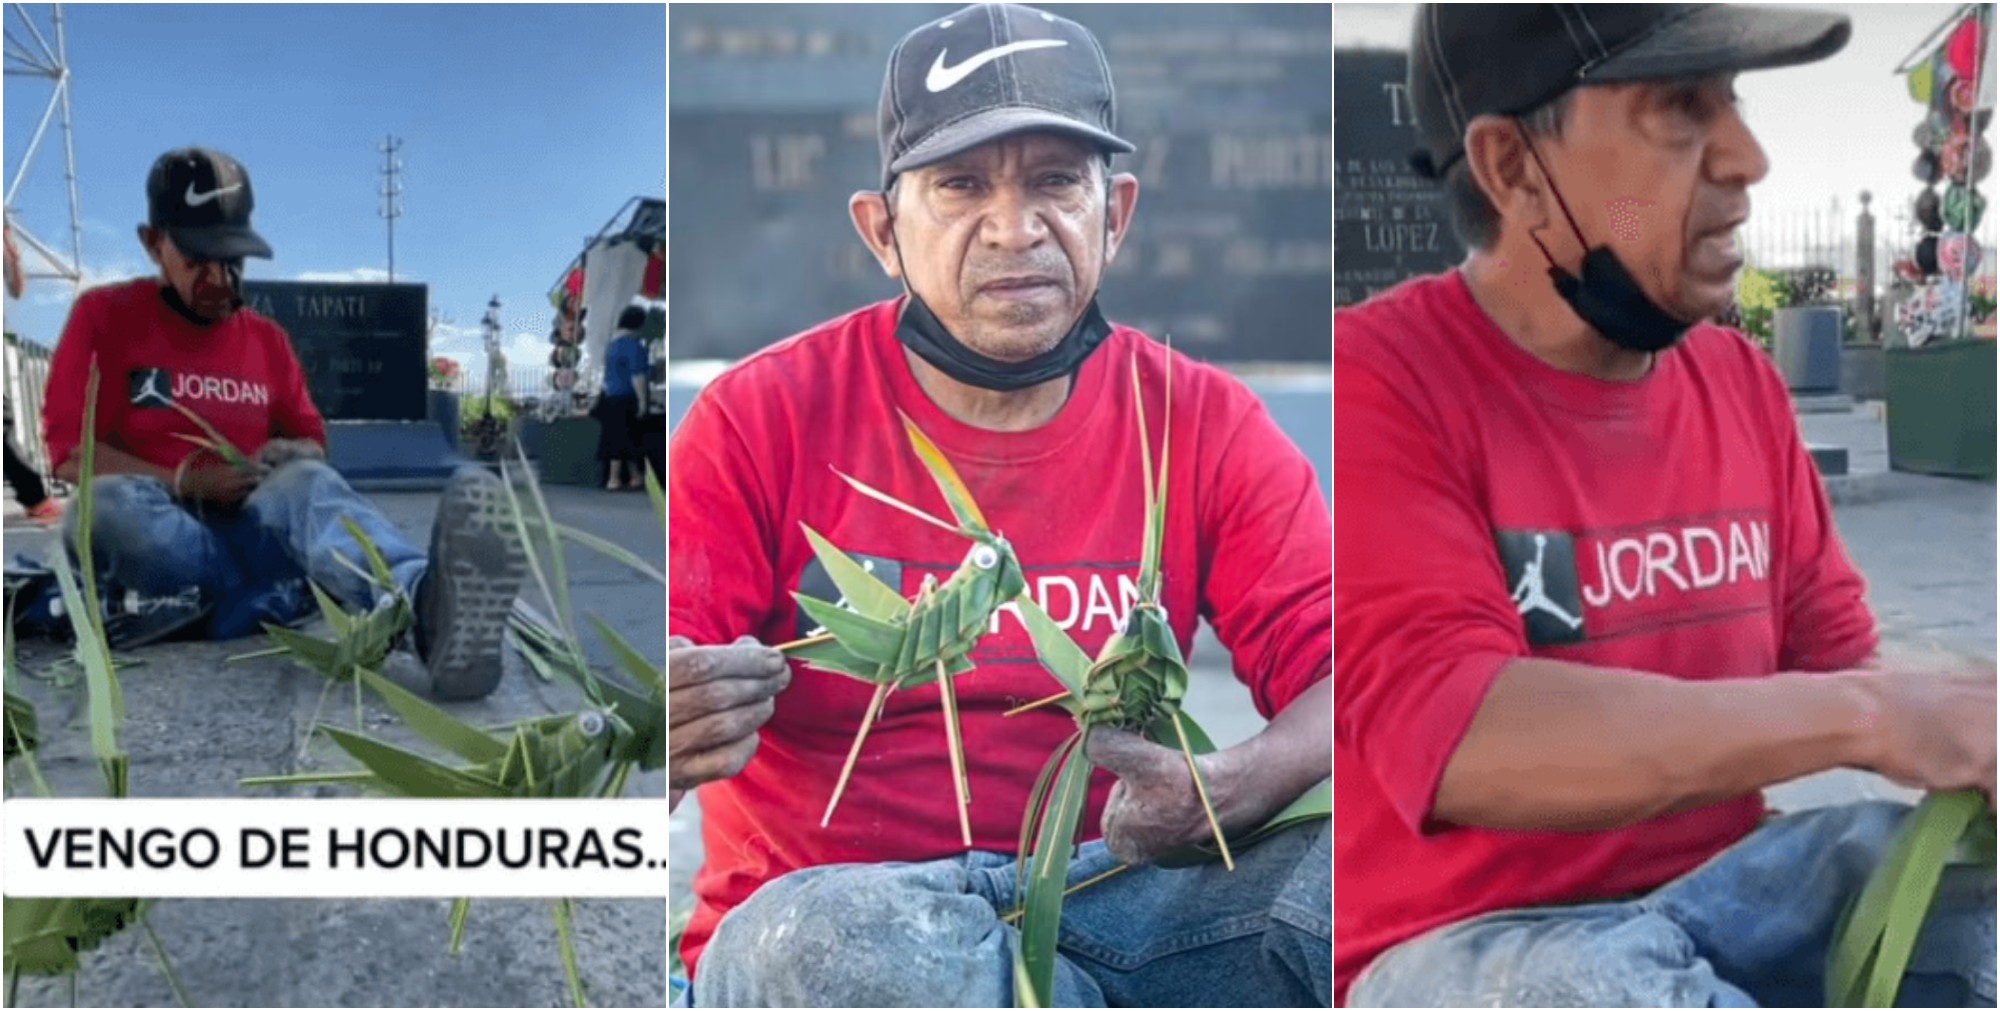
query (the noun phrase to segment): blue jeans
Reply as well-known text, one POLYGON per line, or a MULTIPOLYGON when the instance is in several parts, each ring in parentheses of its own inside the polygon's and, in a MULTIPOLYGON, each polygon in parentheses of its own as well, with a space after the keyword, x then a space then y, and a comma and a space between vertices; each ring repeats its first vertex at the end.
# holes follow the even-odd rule
MULTIPOLYGON (((108 475, 94 480, 93 548, 99 575, 119 588, 147 596, 168 596, 196 587, 213 611, 210 630, 214 638, 232 638, 256 631, 258 620, 288 620, 282 611, 317 612, 300 579, 311 579, 351 612, 376 607, 379 595, 360 573, 370 571, 365 556, 341 523, 342 515, 352 519, 381 551, 402 591, 412 596, 427 563, 425 554, 410 544, 376 505, 356 491, 330 465, 314 460, 293 460, 272 471, 234 512, 198 516, 158 479, 135 475, 108 475)), ((71 510, 66 525, 66 541, 74 551, 77 514, 71 510)))
MULTIPOLYGON (((1808 810, 1772 820, 1700 867, 1645 896, 1629 900, 1502 911, 1436 929, 1386 951, 1365 969, 1348 990, 1349 1007, 1823 1007, 1824 972, 1832 936, 1844 910, 1884 853, 1909 807, 1892 802, 1869 802, 1808 810)), ((1949 867, 1909 964, 1899 1005, 1923 1007, 1995 1006, 1995 882, 1989 869, 1949 867)))
MULTIPOLYGON (((722 920, 699 964, 689 1007, 1013 1007, 1012 954, 1019 933, 998 918, 1016 902, 1015 860, 999 854, 978 852, 923 864, 837 865, 803 869, 767 883, 722 920)), ((1155 1006, 1328 1007, 1331 1000, 1331 824, 1298 825, 1237 855, 1233 873, 1216 863, 1189 869, 1133 868, 1074 894, 1065 901, 1053 1002, 1056 1007, 1155 1006)), ((1083 845, 1069 873, 1072 885, 1118 866, 1101 842, 1083 845)))

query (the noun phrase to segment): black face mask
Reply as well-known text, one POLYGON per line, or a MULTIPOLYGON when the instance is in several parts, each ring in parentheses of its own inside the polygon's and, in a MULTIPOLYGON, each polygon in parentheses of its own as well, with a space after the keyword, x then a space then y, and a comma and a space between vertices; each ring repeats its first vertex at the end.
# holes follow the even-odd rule
MULTIPOLYGON (((896 336, 903 345, 954 380, 973 387, 1002 392, 1016 391, 1075 373, 1112 331, 1093 297, 1076 323, 1052 349, 1017 363, 980 355, 954 336, 905 280, 909 301, 899 320, 896 336)), ((899 265, 903 264, 892 216, 889 223, 899 265)), ((886 205, 893 207, 894 198, 887 190, 881 192, 886 205)), ((1109 218, 1107 213, 1105 241, 1108 250, 1109 218)))
POLYGON ((1112 331, 1093 298, 1078 321, 1054 348, 1027 360, 1012 362, 991 358, 970 349, 950 333, 917 293, 909 290, 909 301, 899 321, 896 333, 899 342, 954 380, 978 388, 1003 392, 1023 389, 1075 373, 1112 331))
POLYGON ((1677 318, 1650 299, 1609 245, 1591 246, 1584 238, 1524 126, 1521 133, 1578 241, 1586 250, 1580 278, 1556 264, 1544 243, 1530 231, 1530 236, 1550 266, 1549 272, 1558 295, 1587 323, 1612 344, 1630 351, 1653 353, 1673 346, 1694 324, 1677 318))
MULTIPOLYGON (((162 284, 161 289, 162 300, 174 311, 189 321, 199 326, 213 325, 219 321, 200 316, 180 298, 177 291, 170 285, 162 284)), ((243 293, 244 267, 242 259, 223 261, 228 284, 232 294, 232 310, 241 310, 245 304, 243 293)))

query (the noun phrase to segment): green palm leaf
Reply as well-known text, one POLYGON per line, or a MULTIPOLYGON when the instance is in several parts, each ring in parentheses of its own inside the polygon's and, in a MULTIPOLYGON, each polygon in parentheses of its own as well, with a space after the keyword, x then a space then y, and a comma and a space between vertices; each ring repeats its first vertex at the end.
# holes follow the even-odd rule
POLYGON ((1845 915, 1829 950, 1826 996, 1830 1007, 1893 1007, 1917 936, 1934 898, 1944 870, 1968 835, 1982 842, 1958 861, 1993 866, 1994 856, 1991 846, 1993 813, 1977 791, 1934 792, 1927 794, 1902 824, 1883 859, 1845 915))

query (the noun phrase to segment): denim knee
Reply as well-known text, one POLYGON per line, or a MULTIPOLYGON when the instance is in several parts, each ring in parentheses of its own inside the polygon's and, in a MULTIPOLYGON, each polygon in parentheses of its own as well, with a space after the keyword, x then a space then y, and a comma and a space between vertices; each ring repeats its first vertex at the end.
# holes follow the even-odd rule
MULTIPOLYGON (((92 481, 93 511, 91 541, 100 558, 110 555, 146 555, 170 544, 172 539, 163 535, 162 517, 181 508, 172 498, 163 482, 151 476, 119 474, 97 477, 92 481)), ((72 508, 63 517, 64 543, 74 552, 79 541, 81 512, 72 508)))
POLYGON ((1610 903, 1564 909, 1546 908, 1493 914, 1444 928, 1389 950, 1370 965, 1349 989, 1349 1007, 1751 1007, 1756 1003, 1732 984, 1719 978, 1685 933, 1669 919, 1630 903, 1610 903))
POLYGON ((702 959, 695 987, 696 1003, 705 1006, 998 1006, 1011 1000, 1009 937, 989 902, 965 890, 963 872, 948 862, 917 865, 848 865, 805 869, 767 883, 722 920, 702 959))
POLYGON ((332 481, 345 485, 345 478, 335 469, 323 460, 302 458, 288 461, 269 473, 251 493, 251 501, 269 497, 305 494, 322 483, 332 481))
POLYGON ((1312 1000, 1330 1005, 1332 988, 1331 821, 1320 826, 1316 838, 1308 845, 1272 908, 1273 927, 1265 937, 1265 955, 1299 985, 1312 1000))

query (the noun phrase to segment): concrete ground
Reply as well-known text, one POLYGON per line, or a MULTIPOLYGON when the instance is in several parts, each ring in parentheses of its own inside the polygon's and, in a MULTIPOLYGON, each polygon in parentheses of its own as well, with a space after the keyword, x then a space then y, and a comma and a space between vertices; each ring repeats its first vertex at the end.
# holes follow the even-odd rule
MULTIPOLYGON (((150 917, 197 1004, 222 1007, 401 1006, 561 1006, 568 1002, 549 901, 478 901, 473 904, 463 952, 454 959, 448 952, 447 897, 431 900, 165 900, 150 917)), ((259 638, 225 643, 172 643, 131 650, 122 677, 128 714, 121 741, 131 756, 130 789, 135 796, 199 797, 281 795, 239 787, 240 778, 353 765, 321 739, 298 754, 324 685, 318 675, 278 658, 231 663, 229 657, 264 647, 259 638)), ((658 1008, 665 1003, 666 912, 658 898, 580 901, 575 928, 582 979, 594 1006, 658 1008)), ((82 692, 64 662, 66 649, 44 642, 22 642, 18 682, 37 705, 45 740, 42 764, 58 795, 100 795, 103 785, 90 756, 82 692)), ((574 612, 600 616, 656 662, 664 662, 664 590, 658 583, 583 548, 568 552, 574 612)), ((553 487, 545 489, 557 520, 609 538, 643 558, 664 558, 664 536, 645 494, 553 487)), ((78 997, 87 1006, 156 1006, 173 1002, 140 932, 128 931, 86 957, 78 997)), ((540 682, 511 654, 497 692, 477 702, 446 704, 454 716, 485 727, 578 707, 574 689, 540 682)), ((437 494, 400 492, 372 496, 414 544, 426 544, 437 494)), ((39 555, 54 541, 50 531, 9 523, 5 549, 39 555)), ((25 1006, 69 1003, 66 981, 23 981, 20 998, 25 1006)), ((627 797, 664 797, 665 773, 634 774, 627 797)), ((395 738, 403 731, 378 703, 366 709, 370 732, 395 738)), ((391 663, 389 675, 413 687, 424 684, 422 668, 410 655, 391 663)), ((320 719, 351 726, 351 696, 336 691, 320 719)), ((608 651, 586 630, 590 658, 603 670, 611 667, 608 651)), ((303 796, 352 792, 319 786, 291 790, 303 796)), ((532 587, 521 599, 549 611, 532 587)), ((12 791, 28 789, 15 769, 12 791)))
MULTIPOLYGON (((1868 581, 1868 599, 1880 625, 1885 658, 1921 665, 1993 667, 1996 653, 1995 490, 1993 483, 1902 473, 1889 470, 1886 430, 1879 403, 1861 403, 1853 411, 1799 415, 1806 440, 1848 447, 1850 474, 1827 481, 1837 526, 1849 553, 1868 581)), ((1867 773, 1837 769, 1772 788, 1767 794, 1774 806, 1786 811, 1865 798, 1913 799, 1919 794, 1867 773)))

